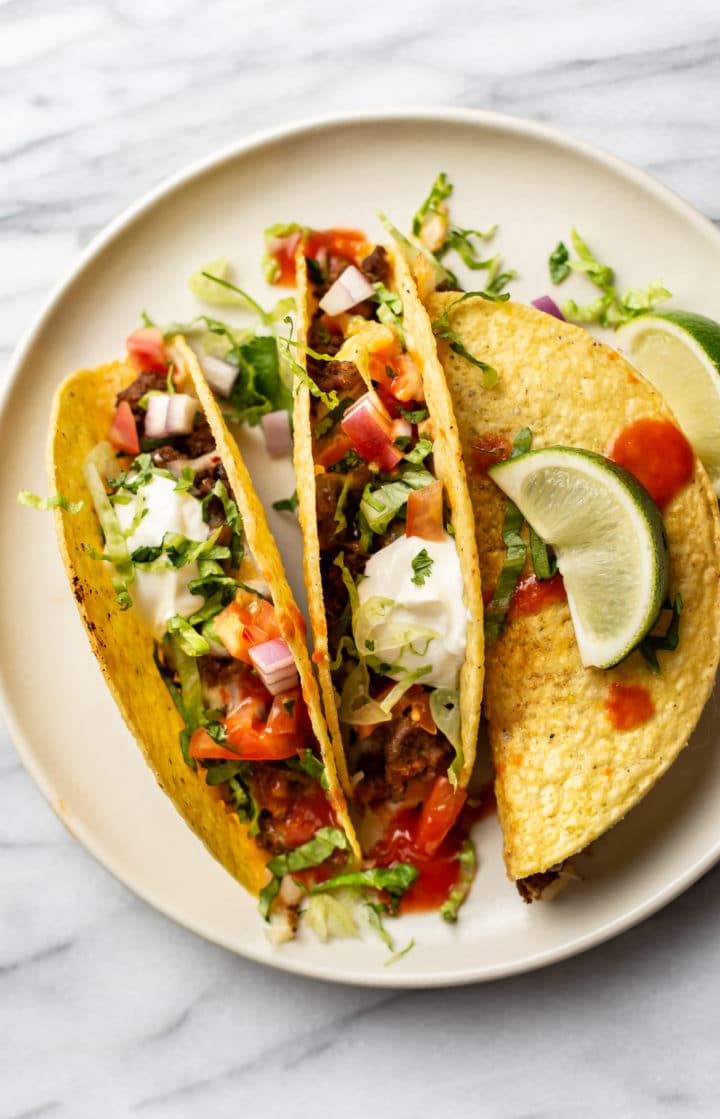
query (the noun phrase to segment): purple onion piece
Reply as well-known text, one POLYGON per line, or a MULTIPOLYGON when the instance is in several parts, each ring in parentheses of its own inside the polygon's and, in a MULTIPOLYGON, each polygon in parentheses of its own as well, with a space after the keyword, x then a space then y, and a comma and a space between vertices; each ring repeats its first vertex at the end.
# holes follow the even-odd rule
POLYGON ((547 295, 543 295, 531 301, 531 305, 544 312, 553 316, 562 321, 566 321, 565 317, 553 299, 547 295))
POLYGON ((292 449, 292 436, 289 415, 286 410, 277 410, 263 416, 261 420, 262 427, 268 453, 274 457, 289 454, 292 449))

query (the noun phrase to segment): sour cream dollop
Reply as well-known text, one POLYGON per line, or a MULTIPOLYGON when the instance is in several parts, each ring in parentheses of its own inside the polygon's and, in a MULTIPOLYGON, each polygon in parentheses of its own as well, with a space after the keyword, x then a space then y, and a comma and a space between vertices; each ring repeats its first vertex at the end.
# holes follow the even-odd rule
POLYGON ((453 689, 457 687, 460 669, 465 659, 468 614, 463 602, 463 582, 455 541, 448 534, 441 542, 427 541, 417 537, 400 537, 371 556, 358 586, 359 608, 353 633, 359 650, 364 655, 371 653, 395 667, 386 675, 397 680, 425 665, 430 665, 430 671, 418 678, 418 683, 453 689), (424 549, 431 562, 426 568, 423 581, 413 582, 416 572, 412 564, 424 549))
MULTIPOLYGON (((176 480, 154 474, 147 484, 140 487, 127 504, 116 503, 115 510, 122 529, 126 534, 142 508, 145 513, 126 538, 130 555, 139 547, 151 547, 160 545, 167 532, 178 533, 193 541, 205 541, 209 534, 208 525, 203 521, 200 501, 186 492, 176 491, 176 480)), ((199 576, 197 563, 190 563, 176 570, 167 560, 167 566, 152 572, 135 569, 135 580, 131 587, 133 604, 159 641, 167 630, 167 621, 176 614, 186 617, 195 612, 202 603, 202 599, 188 591, 188 583, 199 576)))

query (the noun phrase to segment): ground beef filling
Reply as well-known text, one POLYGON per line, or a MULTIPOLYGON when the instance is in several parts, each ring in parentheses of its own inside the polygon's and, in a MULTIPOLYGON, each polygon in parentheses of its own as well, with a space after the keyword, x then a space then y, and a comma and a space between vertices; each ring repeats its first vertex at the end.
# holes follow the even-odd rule
POLYGON ((417 782, 425 785, 446 772, 453 761, 454 749, 443 735, 432 735, 419 726, 407 715, 376 727, 368 738, 357 744, 350 760, 352 771, 362 771, 363 777, 356 787, 356 799, 363 803, 379 800, 403 800, 411 783, 417 782))
POLYGON ((299 802, 310 799, 315 791, 317 783, 314 778, 303 772, 290 770, 280 764, 264 763, 251 775, 250 782, 253 795, 260 808, 256 841, 260 847, 273 855, 281 854, 297 846, 294 836, 290 835, 288 819, 291 811, 297 816, 299 802))
POLYGON ((547 890, 555 886, 560 876, 563 864, 544 872, 538 873, 516 881, 517 890, 525 903, 529 904, 542 899, 547 890))
POLYGON ((316 385, 325 393, 330 393, 334 391, 340 396, 357 398, 365 392, 367 388, 354 362, 348 361, 340 361, 322 362, 315 363, 319 368, 310 371, 316 385))
POLYGON ((129 404, 134 417, 139 426, 144 425, 145 409, 138 406, 140 401, 149 391, 167 391, 167 373, 151 372, 141 372, 129 386, 118 394, 116 400, 116 406, 125 401, 129 404))

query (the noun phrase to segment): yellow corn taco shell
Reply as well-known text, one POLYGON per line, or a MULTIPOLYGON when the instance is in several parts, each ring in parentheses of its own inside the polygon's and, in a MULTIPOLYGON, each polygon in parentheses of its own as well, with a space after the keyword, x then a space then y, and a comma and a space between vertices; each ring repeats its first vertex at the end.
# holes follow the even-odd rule
MULTIPOLYGON (((464 601, 468 614, 467 651, 459 682, 463 763, 457 779, 463 788, 468 782, 475 762, 484 674, 483 603, 472 511, 453 406, 437 354, 431 326, 404 258, 393 247, 385 246, 393 268, 389 287, 399 293, 403 302, 403 322, 408 349, 421 372, 428 412, 434 431, 434 473, 443 484, 450 506, 464 586, 464 601)), ((316 512, 316 469, 313 459, 310 392, 304 384, 297 389, 294 416, 295 469, 298 482, 299 514, 304 540, 304 567, 314 645, 313 659, 317 665, 324 708, 337 756, 337 767, 343 786, 350 795, 352 791, 345 758, 330 668, 327 625, 320 570, 320 550, 316 512)), ((298 331, 301 344, 307 344, 308 330, 316 308, 308 280, 304 257, 298 256, 298 331)))
MULTIPOLYGON (((682 594, 683 605, 678 649, 660 654, 661 674, 652 675, 637 650, 610 671, 582 667, 567 603, 556 603, 531 616, 509 618, 501 638, 487 652, 485 706, 496 771, 496 792, 509 878, 517 880, 547 871, 584 848, 622 818, 647 793, 685 746, 712 688, 720 652, 720 521, 717 500, 698 460, 691 480, 669 503, 663 513, 671 564, 670 595, 682 594), (632 730, 616 731, 605 716, 604 702, 612 682, 640 684, 650 692, 655 712, 649 721, 632 730)), ((505 553, 501 531, 506 499, 485 474, 473 470, 473 444, 491 433, 511 440, 521 426, 532 429, 534 448, 563 444, 604 453, 622 428, 641 417, 673 418, 661 397, 622 356, 581 329, 521 304, 488 302, 479 298, 465 301, 451 312, 451 324, 470 353, 496 368, 500 381, 490 390, 483 389, 478 370, 440 341, 439 352, 455 407, 470 486, 483 584, 489 589, 495 586, 505 553)), ((431 320, 441 315, 459 295, 445 292, 427 299, 431 320)))
MULTIPOLYGON (((115 408, 115 396, 135 378, 136 370, 127 362, 118 362, 92 370, 79 371, 63 382, 56 393, 49 431, 48 469, 51 492, 60 492, 72 502, 85 502, 75 517, 56 510, 55 519, 59 547, 83 624, 114 700, 159 784, 184 819, 220 864, 250 892, 257 894, 269 877, 265 864, 269 858, 252 839, 232 808, 226 805, 217 788, 205 784, 202 768, 191 769, 182 758, 178 738, 184 724, 153 661, 154 643, 149 630, 132 609, 121 611, 115 601, 111 565, 93 558, 92 551, 102 552, 103 540, 94 507, 83 478, 83 465, 91 449, 106 438, 115 408)), ((192 380, 213 433, 243 520, 248 547, 255 559, 244 559, 241 578, 260 574, 270 586, 282 632, 294 655, 313 728, 320 744, 329 781, 331 802, 354 847, 356 843, 335 773, 334 761, 303 636, 303 621, 292 598, 277 550, 238 450, 231 442, 217 406, 208 391, 193 354, 181 338, 176 338, 171 348, 176 367, 192 380)))

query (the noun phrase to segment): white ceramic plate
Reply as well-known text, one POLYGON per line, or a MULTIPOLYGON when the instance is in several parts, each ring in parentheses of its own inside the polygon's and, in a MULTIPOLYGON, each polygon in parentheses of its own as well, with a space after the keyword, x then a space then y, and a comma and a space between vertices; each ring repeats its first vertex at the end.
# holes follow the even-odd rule
MULTIPOLYGON (((198 266, 223 253, 235 260, 240 284, 256 294, 264 291, 260 267, 263 227, 284 219, 317 226, 352 225, 380 236, 375 210, 380 206, 404 229, 439 169, 457 184, 452 213, 460 224, 482 228, 500 223, 495 245, 519 272, 512 296, 525 301, 549 289, 546 262, 549 250, 575 226, 619 272, 621 285, 638 286, 660 275, 674 292, 674 305, 717 315, 713 294, 720 290, 720 236, 708 221, 645 175, 601 153, 535 124, 478 112, 450 110, 323 121, 260 137, 211 159, 148 196, 97 239, 59 289, 17 353, 0 423, 3 547, 0 552, 2 689, 8 725, 27 768, 65 824, 106 867, 152 905, 208 939, 268 964, 327 979, 370 985, 417 986, 460 984, 528 970, 584 950, 643 919, 691 884, 720 856, 720 778, 716 700, 711 701, 688 749, 643 804, 578 863, 584 880, 554 903, 525 907, 503 875, 499 829, 493 817, 478 827, 479 873, 458 925, 451 928, 430 914, 392 924, 399 947, 414 935, 416 948, 388 969, 381 942, 340 941, 323 946, 308 935, 279 949, 267 943, 253 900, 213 861, 160 792, 114 707, 86 641, 57 555, 51 518, 15 505, 20 487, 45 493, 44 451, 51 396, 60 379, 77 368, 102 363, 119 354, 143 307, 159 321, 189 318, 197 309, 185 281, 198 266)), ((294 489, 289 463, 269 466, 256 433, 242 442, 265 502, 294 489)), ((297 594, 304 599, 298 560, 300 532, 291 519, 270 513, 297 594)), ((585 299, 591 296, 579 278, 575 290, 585 299)))

